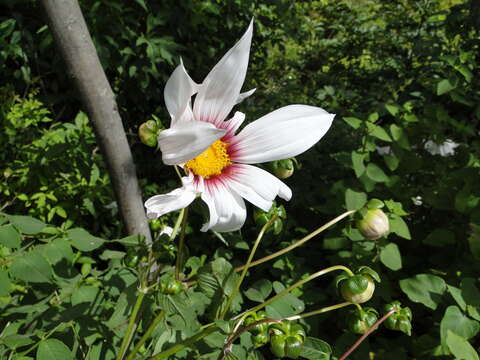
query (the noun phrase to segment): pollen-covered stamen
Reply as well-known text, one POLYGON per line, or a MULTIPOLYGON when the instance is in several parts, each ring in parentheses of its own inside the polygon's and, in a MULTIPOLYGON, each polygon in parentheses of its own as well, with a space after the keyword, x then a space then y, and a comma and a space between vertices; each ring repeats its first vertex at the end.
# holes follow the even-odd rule
POLYGON ((216 175, 220 175, 223 169, 227 166, 231 164, 230 158, 227 151, 228 144, 220 140, 216 140, 212 145, 199 155, 193 159, 185 163, 185 166, 191 170, 194 174, 206 178, 216 175))

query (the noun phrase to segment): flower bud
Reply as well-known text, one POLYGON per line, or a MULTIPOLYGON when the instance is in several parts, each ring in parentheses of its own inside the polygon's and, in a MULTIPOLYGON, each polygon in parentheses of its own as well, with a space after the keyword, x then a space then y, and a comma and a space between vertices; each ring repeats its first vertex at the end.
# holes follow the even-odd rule
POLYGON ((274 355, 278 357, 285 357, 293 359, 297 359, 299 357, 303 343, 307 337, 302 325, 288 323, 274 324, 270 326, 270 338, 271 350, 274 355))
POLYGON ((269 164, 269 166, 274 175, 281 179, 285 179, 290 177, 294 172, 294 163, 292 159, 284 159, 282 160, 274 161, 269 164))
POLYGON ((138 130, 138 134, 142 143, 148 146, 152 147, 156 147, 157 145, 157 139, 159 131, 160 130, 157 124, 154 120, 150 120, 146 122, 141 124, 138 130))
POLYGON ((168 295, 173 295, 178 293, 182 291, 183 289, 183 284, 179 281, 175 279, 171 278, 166 278, 160 281, 160 286, 159 288, 161 293, 168 295))
POLYGON ((345 280, 341 281, 340 286, 340 292, 343 298, 348 301, 355 304, 360 304, 370 300, 373 295, 375 288, 375 284, 373 280, 370 276, 366 275, 355 275, 350 277, 345 280))
POLYGON ((347 324, 348 330, 354 333, 359 334, 364 334, 378 319, 377 312, 372 308, 366 308, 362 309, 356 309, 351 312, 347 320, 347 324))
POLYGON ((375 240, 383 236, 388 233, 389 229, 389 221, 387 217, 383 211, 377 208, 371 208, 366 210, 364 217, 356 222, 356 226, 365 238, 369 240, 375 240))

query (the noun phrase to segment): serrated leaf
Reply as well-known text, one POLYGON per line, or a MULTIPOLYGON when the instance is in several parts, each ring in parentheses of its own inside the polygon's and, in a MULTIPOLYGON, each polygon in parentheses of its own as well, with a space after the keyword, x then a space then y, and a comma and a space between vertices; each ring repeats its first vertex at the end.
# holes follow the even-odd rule
POLYGON ((73 356, 70 350, 64 343, 57 339, 50 338, 41 342, 38 348, 37 353, 36 360, 73 360, 73 356))
POLYGON ((66 231, 68 236, 71 240, 73 246, 79 250, 84 251, 91 251, 96 249, 103 245, 105 240, 94 236, 89 233, 85 230, 80 228, 76 228, 74 229, 66 231))
POLYGON ((383 264, 390 269, 396 271, 402 268, 402 260, 400 252, 398 246, 394 243, 390 243, 383 247, 380 253, 380 259, 383 264))
POLYGON ((11 264, 10 272, 12 276, 27 282, 47 282, 47 283, 52 281, 53 271, 51 265, 47 261, 44 256, 39 253, 35 251, 31 251, 31 252, 15 258, 14 259, 11 264))
POLYGON ((414 277, 402 280, 399 282, 401 290, 408 296, 411 301, 420 303, 431 309, 435 310, 442 299, 442 297, 446 289, 446 284, 444 280, 438 276, 427 274, 419 274, 414 277))

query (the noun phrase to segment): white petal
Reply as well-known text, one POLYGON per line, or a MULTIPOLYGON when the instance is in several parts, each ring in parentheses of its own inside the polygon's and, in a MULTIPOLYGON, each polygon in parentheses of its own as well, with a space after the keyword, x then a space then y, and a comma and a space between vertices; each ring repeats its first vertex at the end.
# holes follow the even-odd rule
POLYGON ((205 182, 205 190, 202 194, 201 197, 208 206, 210 218, 208 222, 203 225, 201 231, 205 231, 212 230, 220 232, 226 232, 239 230, 244 224, 246 217, 246 208, 243 199, 238 195, 227 188, 223 182, 217 179, 211 179, 205 182))
POLYGON ((194 103, 194 114, 196 119, 213 123, 219 125, 227 116, 239 98, 241 88, 243 84, 247 70, 253 27, 253 20, 245 33, 237 44, 227 52, 224 56, 215 66, 206 77, 199 90, 194 103))
POLYGON ((172 119, 172 124, 182 116, 190 102, 191 97, 197 92, 199 85, 192 80, 185 69, 182 62, 173 72, 165 85, 164 94, 164 98, 167 109, 172 119))
POLYGON ((264 211, 270 210, 273 201, 277 195, 286 200, 290 200, 292 195, 291 189, 276 177, 264 170, 254 166, 248 165, 233 164, 228 169, 225 182, 233 191, 264 211))
POLYGON ((225 141, 227 141, 228 142, 230 138, 234 135, 237 130, 241 125, 245 119, 245 114, 241 112, 237 111, 231 119, 222 122, 221 127, 222 128, 228 131, 225 135, 225 141))
POLYGON ((230 143, 229 152, 233 161, 248 164, 265 162, 289 158, 298 155, 311 147, 323 137, 330 127, 335 115, 331 114, 320 108, 306 105, 290 105, 274 111, 251 123, 244 128, 230 143))
POLYGON ((174 128, 163 130, 158 137, 158 142, 162 155, 162 159, 165 164, 170 165, 180 164, 192 159, 201 153, 214 142, 223 137, 227 130, 217 129, 213 124, 197 121, 189 122, 178 122, 174 128))
POLYGON ((169 193, 160 195, 156 195, 150 198, 144 203, 147 210, 147 217, 151 219, 156 218, 170 212, 184 208, 190 204, 195 198, 197 193, 192 183, 193 175, 189 178, 182 178, 183 186, 174 190, 169 193))
POLYGON ((235 104, 239 104, 240 103, 248 97, 252 95, 256 90, 256 88, 255 88, 240 94, 237 99, 235 103, 235 104))

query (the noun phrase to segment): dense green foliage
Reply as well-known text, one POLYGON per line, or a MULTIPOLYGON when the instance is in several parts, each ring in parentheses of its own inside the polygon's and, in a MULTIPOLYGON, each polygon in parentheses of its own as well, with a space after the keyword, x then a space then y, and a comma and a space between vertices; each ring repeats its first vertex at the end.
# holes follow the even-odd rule
MULTIPOLYGON (((359 231, 352 216, 304 245, 250 272, 231 308, 232 314, 250 308, 322 268, 340 264, 356 269, 366 265, 376 270, 381 280, 365 311, 381 316, 385 304, 397 300, 412 310, 411 328, 402 325, 400 312, 374 334, 349 358, 356 359, 476 359, 480 327, 480 265, 480 174, 480 2, 473 0, 412 0, 222 1, 80 0, 83 12, 117 98, 145 197, 170 190, 178 185, 174 169, 162 165, 160 153, 140 143, 136 134, 140 124, 156 116, 168 126, 168 116, 163 103, 163 85, 181 56, 193 79, 199 81, 244 31, 252 15, 256 25, 245 89, 258 88, 255 94, 239 106, 250 121, 279 107, 294 103, 315 105, 337 114, 331 130, 319 144, 299 158, 294 175, 285 181, 294 191, 292 202, 282 204, 286 211, 261 242, 256 259, 282 249, 346 210, 359 210, 372 198, 384 200, 392 231, 388 237, 369 241, 359 231)), ((63 359, 112 359, 120 346, 136 296, 137 272, 147 250, 138 238, 122 238, 122 232, 110 182, 92 130, 61 62, 36 0, 3 0, 0 6, 0 210, 9 214, 28 215, 41 220, 0 215, 0 359, 47 359, 50 353, 64 354, 63 359)), ((136 344, 160 309, 165 310, 165 318, 139 353, 150 356, 196 333, 199 327, 220 315, 238 277, 232 268, 244 264, 261 225, 252 208, 243 231, 229 234, 200 233, 206 210, 196 203, 191 208, 187 238, 186 278, 198 279, 198 285, 185 290, 170 280, 177 247, 158 233, 164 224, 173 227, 177 214, 165 215, 155 232, 158 243, 153 255, 163 264, 160 290, 145 305, 136 344)), ((342 354, 358 337, 348 308, 299 320, 307 335, 300 356, 310 359, 325 359, 342 354)), ((268 317, 281 318, 342 302, 332 275, 302 285, 264 309, 268 317)), ((221 330, 172 358, 216 359, 232 323, 216 321, 221 330)), ((267 346, 251 349, 265 340, 260 331, 234 342, 233 353, 240 359, 273 358, 267 346)), ((285 340, 273 353, 286 354, 285 340)))

